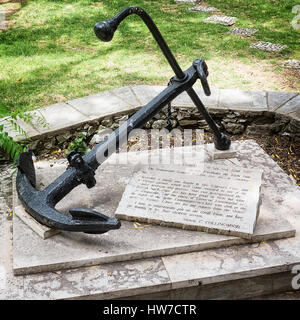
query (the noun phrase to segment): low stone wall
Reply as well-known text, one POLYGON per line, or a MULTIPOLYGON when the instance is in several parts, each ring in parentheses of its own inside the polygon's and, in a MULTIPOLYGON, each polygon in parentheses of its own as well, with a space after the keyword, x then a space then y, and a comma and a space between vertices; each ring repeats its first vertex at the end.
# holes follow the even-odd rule
MULTIPOLYGON (((300 142, 300 122, 287 116, 273 112, 263 111, 237 111, 217 110, 211 109, 210 114, 215 121, 222 132, 232 135, 240 135, 244 134, 257 135, 267 135, 278 134, 292 137, 296 142, 300 142)), ((115 116, 106 117, 102 119, 92 121, 57 134, 50 134, 38 139, 32 141, 29 146, 33 150, 37 153, 42 150, 47 151, 51 151, 59 148, 66 149, 73 140, 77 137, 79 133, 83 133, 86 138, 86 142, 91 146, 102 141, 111 131, 116 129, 132 115, 136 112, 134 111, 115 116)), ((202 129, 206 132, 212 132, 206 122, 196 108, 188 108, 175 106, 171 108, 171 121, 172 127, 181 129, 194 128, 202 129)), ((147 129, 161 129, 167 126, 168 111, 166 107, 151 120, 142 128, 147 129)))
MULTIPOLYGON (((114 130, 138 110, 154 98, 166 88, 165 86, 134 85, 119 88, 41 108, 29 113, 33 119, 32 123, 26 123, 19 118, 18 124, 27 134, 30 139, 29 147, 37 153, 41 150, 47 152, 59 149, 66 149, 73 140, 81 133, 85 136, 85 142, 91 145, 101 142, 107 134, 114 130), (42 123, 37 119, 43 119, 42 123)), ((219 127, 221 131, 233 135, 249 134, 254 135, 268 135, 277 134, 289 136, 297 142, 300 142, 300 95, 296 92, 262 91, 253 91, 233 89, 223 89, 211 88, 211 95, 206 97, 201 87, 194 86, 194 89, 219 127)), ((170 120, 173 128, 198 128, 206 131, 210 130, 206 122, 196 108, 187 93, 185 91, 173 100, 170 115, 170 120)), ((168 110, 166 106, 143 127, 147 129, 161 129, 167 126, 168 110)), ((0 119, 0 124, 4 124, 4 129, 17 141, 24 140, 24 136, 21 136, 11 128, 9 117, 0 119)))

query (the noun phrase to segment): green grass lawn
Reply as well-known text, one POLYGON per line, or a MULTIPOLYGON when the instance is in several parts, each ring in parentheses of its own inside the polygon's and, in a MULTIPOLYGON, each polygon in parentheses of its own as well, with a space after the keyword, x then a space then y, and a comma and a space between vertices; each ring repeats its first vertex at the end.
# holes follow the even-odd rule
POLYGON ((193 4, 177 4, 172 0, 133 1, 113 0, 94 1, 90 0, 64 1, 29 0, 22 9, 12 16, 13 22, 9 29, 0 33, 0 117, 19 110, 29 110, 114 88, 132 84, 167 84, 173 74, 171 70, 143 22, 136 16, 130 16, 121 24, 112 42, 107 43, 99 42, 93 31, 93 26, 97 22, 111 17, 129 5, 139 5, 148 12, 157 25, 183 69, 188 68, 197 56, 206 59, 210 71, 209 82, 212 87, 227 88, 282 90, 299 91, 299 72, 281 68, 281 64, 287 59, 300 59, 299 43, 300 33, 292 29, 291 22, 294 17, 292 6, 299 4, 299 0, 208 0, 209 5, 216 7, 224 13, 239 18, 234 26, 260 29, 253 38, 241 38, 227 33, 228 27, 201 22, 210 14, 187 11, 193 4), (288 45, 288 49, 278 53, 267 53, 249 48, 250 44, 259 40, 288 45))

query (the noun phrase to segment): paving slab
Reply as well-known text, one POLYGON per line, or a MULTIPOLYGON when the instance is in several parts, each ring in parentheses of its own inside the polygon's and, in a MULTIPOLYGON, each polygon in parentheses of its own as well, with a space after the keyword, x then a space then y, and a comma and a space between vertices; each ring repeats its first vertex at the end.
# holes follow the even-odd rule
POLYGON ((28 123, 27 123, 22 119, 17 119, 16 123, 26 132, 26 136, 21 132, 15 129, 11 122, 11 118, 10 117, 7 117, 0 119, 0 125, 4 125, 4 131, 9 132, 9 136, 10 136, 15 140, 17 141, 24 140, 25 137, 31 137, 35 136, 40 135, 40 131, 38 131, 35 127, 28 123))
POLYGON ((120 92, 119 93, 120 97, 110 91, 106 91, 101 93, 68 101, 68 104, 82 114, 86 116, 89 120, 103 118, 107 116, 116 115, 114 116, 121 114, 125 112, 133 109, 132 105, 125 101, 122 96, 120 92))
POLYGON ((110 89, 110 93, 114 95, 120 99, 126 102, 130 105, 134 107, 142 106, 142 104, 132 89, 131 86, 127 86, 119 88, 118 88, 111 90, 110 89))
POLYGON ((220 92, 218 108, 235 110, 240 111, 268 111, 266 99, 266 92, 262 91, 251 91, 241 90, 225 89, 221 89, 220 92))
POLYGON ((45 134, 50 132, 62 130, 66 129, 72 126, 77 125, 86 121, 87 121, 87 117, 83 114, 75 109, 67 103, 60 103, 52 105, 42 108, 36 110, 37 114, 44 120, 45 126, 42 126, 40 122, 36 119, 34 119, 34 126, 38 129, 41 134, 45 134))
POLYGON ((294 98, 299 94, 295 92, 288 92, 272 91, 268 91, 267 93, 268 107, 269 111, 275 111, 286 103, 293 98, 294 98))
POLYGON ((294 97, 287 102, 276 110, 276 112, 282 114, 286 114, 288 115, 292 113, 296 113, 296 116, 297 114, 299 119, 300 105, 300 96, 298 93, 298 95, 294 97))
POLYGON ((237 19, 236 17, 227 16, 219 15, 213 15, 203 20, 203 22, 208 23, 220 24, 225 26, 229 26, 234 25, 237 19))
POLYGON ((163 91, 166 87, 167 86, 154 86, 142 85, 139 85, 135 86, 131 86, 132 89, 137 98, 142 104, 142 106, 145 106, 147 104, 154 98, 163 91))
POLYGON ((24 299, 79 299, 112 299, 121 298, 125 296, 133 296, 146 293, 159 292, 171 289, 171 284, 163 263, 160 258, 154 258, 127 262, 123 262, 116 264, 109 264, 69 270, 24 276, 24 299))
POLYGON ((300 69, 300 60, 291 59, 293 60, 288 60, 282 64, 282 67, 286 68, 295 69, 300 69))
POLYGON ((20 206, 14 207, 14 214, 21 220, 30 228, 43 239, 46 239, 59 233, 60 231, 56 229, 50 228, 46 226, 41 224, 38 222, 27 213, 22 205, 18 205, 20 206))
POLYGON ((238 35, 242 36, 249 37, 253 36, 258 30, 259 29, 242 28, 239 28, 235 27, 237 28, 233 28, 227 33, 235 34, 233 35, 238 35))
MULTIPOLYGON (((51 271, 95 265, 100 264, 155 257, 179 253, 189 252, 246 243, 250 241, 236 237, 198 232, 158 226, 136 228, 134 222, 122 221, 122 227, 118 230, 101 235, 90 235, 82 233, 63 232, 49 239, 43 240, 14 215, 13 220, 13 270, 16 275, 51 271)), ((97 171, 96 179, 101 182, 92 189, 88 191, 84 185, 75 189, 55 207, 66 215, 70 207, 84 207, 93 208, 109 216, 113 216, 128 182, 132 174, 138 169, 134 166, 112 164, 108 159, 97 171)), ((281 204, 271 202, 267 193, 262 199, 260 214, 252 241, 260 241, 294 236, 294 227, 281 216, 277 214, 276 208, 281 204)), ((232 147, 243 145, 237 149, 239 154, 237 159, 241 162, 245 160, 248 166, 253 167, 259 165, 266 170, 262 188, 275 182, 268 181, 276 176, 280 176, 280 183, 291 182, 276 164, 263 151, 258 145, 251 142, 234 142, 232 147), (247 154, 248 159, 244 159, 243 150, 252 147, 251 157, 247 154)), ((53 164, 42 162, 36 164, 37 176, 37 182, 40 187, 46 186, 65 170, 67 162, 53 164)))
POLYGON ((251 45, 250 48, 255 49, 256 49, 269 52, 278 52, 283 50, 287 48, 287 45, 275 44, 268 42, 260 41, 251 45))
MULTIPOLYGON (((206 96, 204 92, 202 86, 201 88, 197 87, 193 87, 196 92, 203 103, 205 107, 217 107, 219 98, 220 90, 215 88, 211 88, 211 94, 210 96, 206 96)), ((172 101, 172 106, 179 107, 192 107, 196 108, 188 94, 184 92, 177 97, 172 101)))
POLYGON ((219 11, 217 8, 206 6, 201 5, 197 5, 194 7, 188 9, 191 11, 195 11, 209 13, 219 11))

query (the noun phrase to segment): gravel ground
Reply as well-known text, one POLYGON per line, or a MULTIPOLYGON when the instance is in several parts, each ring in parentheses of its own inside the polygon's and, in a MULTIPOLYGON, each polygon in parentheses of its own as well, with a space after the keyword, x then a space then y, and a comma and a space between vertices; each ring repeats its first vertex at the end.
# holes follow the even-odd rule
POLYGON ((1 165, 0 163, 0 215, 4 215, 3 214, 7 215, 10 213, 12 206, 12 174, 13 166, 10 164, 6 163, 2 163, 1 165))

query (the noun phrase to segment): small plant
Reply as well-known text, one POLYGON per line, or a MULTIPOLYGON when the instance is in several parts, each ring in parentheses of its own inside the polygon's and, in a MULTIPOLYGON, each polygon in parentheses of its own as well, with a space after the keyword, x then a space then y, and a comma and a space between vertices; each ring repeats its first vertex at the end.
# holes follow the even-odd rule
POLYGON ((18 155, 26 150, 26 147, 22 146, 18 143, 13 140, 13 138, 8 135, 8 132, 4 131, 4 125, 0 125, 0 147, 3 151, 9 158, 11 160, 16 164, 18 156, 18 155))
POLYGON ((267 137, 265 145, 266 148, 271 148, 272 147, 271 138, 269 137, 267 137))
MULTIPOLYGON (((10 137, 3 124, 1 125, 0 126, 0 148, 3 153, 12 161, 16 164, 19 154, 25 151, 26 147, 17 142, 11 137, 10 137)), ((10 118, 7 118, 7 122, 13 130, 17 132, 25 137, 27 137, 27 135, 25 131, 18 125, 17 120, 18 118, 22 119, 26 122, 28 123, 31 121, 32 117, 31 115, 27 115, 23 113, 18 114, 14 113, 12 113, 10 118)))
POLYGON ((81 133, 80 132, 76 138, 75 138, 73 142, 71 142, 68 148, 68 152, 74 150, 79 153, 82 154, 84 154, 88 152, 89 150, 89 148, 86 142, 85 143, 85 138, 86 138, 85 134, 81 133))
POLYGON ((19 154, 26 150, 26 144, 25 146, 20 142, 16 142, 10 135, 9 137, 8 129, 11 129, 17 132, 25 138, 29 138, 27 134, 20 126, 17 122, 18 119, 22 119, 26 123, 30 124, 32 122, 33 118, 37 118, 38 123, 39 123, 46 128, 47 124, 44 119, 38 116, 34 113, 16 112, 12 112, 10 117, 6 118, 7 127, 5 129, 4 124, 0 125, 0 161, 1 159, 1 152, 5 154, 14 164, 16 164, 19 154))

